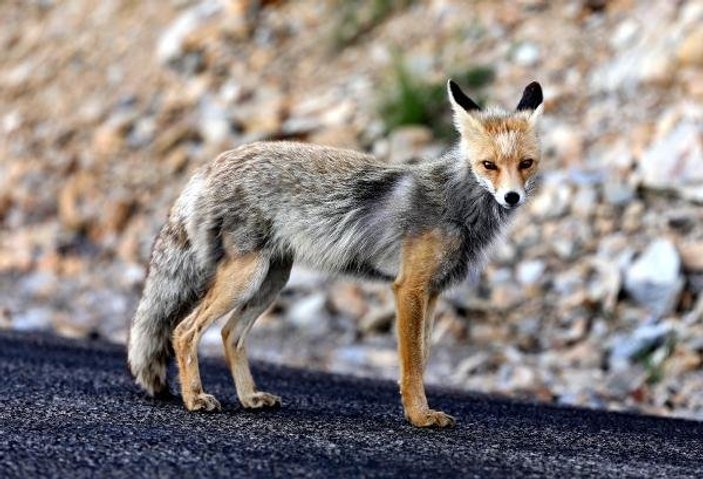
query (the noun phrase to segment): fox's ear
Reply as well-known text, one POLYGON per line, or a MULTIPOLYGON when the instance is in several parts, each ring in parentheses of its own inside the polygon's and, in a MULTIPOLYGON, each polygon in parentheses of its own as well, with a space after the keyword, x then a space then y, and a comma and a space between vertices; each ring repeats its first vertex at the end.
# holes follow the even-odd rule
POLYGON ((523 92, 522 97, 516 108, 517 111, 532 110, 530 117, 530 123, 535 124, 541 115, 543 110, 543 95, 541 85, 537 82, 532 82, 527 85, 523 92))
POLYGON ((480 106, 477 104, 463 92, 457 83, 450 79, 447 85, 449 97, 451 101, 454 108, 458 106, 468 113, 475 110, 481 110, 480 106))
POLYGON ((466 129, 471 128, 480 131, 484 130, 481 123, 473 114, 481 110, 480 106, 467 96, 455 82, 450 79, 447 84, 447 89, 454 116, 454 122, 459 132, 463 134, 467 133, 466 129))

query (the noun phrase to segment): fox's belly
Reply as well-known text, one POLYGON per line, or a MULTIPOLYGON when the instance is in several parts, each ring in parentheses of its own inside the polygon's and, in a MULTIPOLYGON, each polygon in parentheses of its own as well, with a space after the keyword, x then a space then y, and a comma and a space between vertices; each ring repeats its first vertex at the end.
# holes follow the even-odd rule
POLYGON ((344 254, 330 255, 329 250, 324 253, 318 248, 299 248, 295 255, 295 261, 300 264, 309 268, 335 275, 340 275, 372 280, 391 282, 396 278, 400 270, 400 248, 393 245, 381 250, 356 251, 352 254, 344 254), (376 253, 367 255, 363 253, 376 253))

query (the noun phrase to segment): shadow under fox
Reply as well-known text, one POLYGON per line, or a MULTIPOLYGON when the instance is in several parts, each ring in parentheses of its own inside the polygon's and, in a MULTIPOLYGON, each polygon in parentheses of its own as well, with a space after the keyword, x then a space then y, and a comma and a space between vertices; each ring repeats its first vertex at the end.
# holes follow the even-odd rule
POLYGON ((322 271, 391 283, 396 301, 401 396, 406 418, 415 426, 453 426, 453 417, 429 408, 422 379, 429 354, 433 314, 439 293, 481 269, 490 245, 500 236, 516 208, 523 204, 533 189, 541 154, 535 124, 541 112, 542 92, 538 83, 528 84, 515 111, 481 109, 450 80, 448 91, 460 140, 445 156, 413 165, 392 165, 355 151, 292 142, 259 142, 224 153, 195 173, 175 203, 155 243, 142 297, 130 328, 128 362, 138 384, 152 396, 167 392, 166 371, 170 351, 176 352, 183 402, 188 410, 217 410, 220 402, 203 390, 198 369, 198 343, 205 329, 220 317, 228 316, 221 336, 240 402, 248 409, 279 405, 280 397, 257 389, 248 366, 245 339, 257 318, 270 306, 287 281, 294 262, 322 271))

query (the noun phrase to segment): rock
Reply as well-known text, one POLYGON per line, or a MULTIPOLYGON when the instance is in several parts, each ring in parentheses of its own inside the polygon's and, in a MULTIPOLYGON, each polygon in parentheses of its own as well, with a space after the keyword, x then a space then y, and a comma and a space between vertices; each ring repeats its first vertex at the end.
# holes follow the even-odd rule
POLYGON ((135 130, 139 122, 139 112, 135 106, 134 98, 127 98, 117 106, 106 121, 98 127, 95 131, 93 139, 93 145, 98 153, 105 156, 116 153, 126 138, 128 132, 132 131, 136 136, 141 133, 135 130))
POLYGON ((603 187, 603 191, 604 199, 609 203, 615 206, 622 206, 628 203, 634 199, 636 193, 632 186, 622 182, 610 180, 605 183, 603 187))
POLYGON ((581 264, 577 264, 575 267, 555 274, 553 280, 553 290, 561 296, 568 296, 578 292, 584 287, 584 284, 588 270, 581 264))
POLYGON ((534 368, 526 366, 522 364, 505 364, 498 370, 498 377, 499 379, 498 388, 504 391, 527 390, 535 389, 539 386, 541 382, 537 373, 534 368))
POLYGON ((157 125, 155 120, 153 117, 139 118, 135 123, 134 126, 127 136, 127 145, 131 148, 139 148, 147 146, 152 142, 157 130, 157 125))
POLYGON ((568 260, 573 258, 577 252, 577 246, 576 242, 569 238, 564 238, 558 237, 551 241, 552 250, 556 253, 559 258, 564 260, 568 260))
POLYGON ((457 285, 446 292, 443 297, 457 309, 464 309, 466 310, 475 308, 477 303, 476 292, 476 283, 478 282, 478 278, 469 278, 469 279, 461 282, 457 285))
POLYGON ((1 121, 2 129, 6 135, 18 130, 22 126, 23 122, 23 117, 21 113, 17 111, 14 111, 7 113, 3 116, 1 121))
POLYGON ((177 123, 165 130, 159 133, 156 137, 153 148, 158 155, 166 156, 174 149, 180 145, 188 141, 200 140, 200 134, 188 122, 182 121, 177 123))
POLYGON ((630 334, 620 334, 616 335, 611 344, 609 358, 609 365, 612 370, 619 371, 628 368, 631 364, 632 360, 639 356, 655 349, 664 344, 665 340, 674 332, 671 323, 663 322, 664 323, 648 324, 642 325, 630 334))
POLYGON ((6 330, 12 328, 12 320, 9 309, 4 307, 0 307, 0 330, 6 330))
POLYGON ((340 347, 333 351, 331 361, 333 366, 337 366, 338 369, 344 368, 344 372, 354 372, 358 374, 360 371, 369 368, 387 368, 391 365, 396 364, 397 358, 397 353, 394 348, 381 348, 376 346, 364 345, 350 345, 340 347))
POLYGON ((503 312, 508 311, 520 304, 524 299, 522 292, 515 284, 505 283, 500 283, 492 288, 490 300, 489 309, 503 312))
POLYGON ((703 272, 703 241, 697 241, 678 244, 678 249, 684 269, 684 270, 694 272, 703 272))
POLYGON ((537 64, 540 59, 540 50, 538 46, 532 43, 523 43, 518 46, 514 52, 513 58, 515 62, 522 66, 533 66, 537 64))
POLYGON ((369 309, 367 300, 364 296, 362 289, 356 284, 343 282, 333 285, 329 294, 329 300, 331 308, 333 314, 341 314, 356 320, 364 315, 369 309))
POLYGON ((692 66, 703 66, 703 27, 699 26, 689 33, 679 47, 677 54, 679 60, 683 65, 692 66))
POLYGON ((457 343, 457 341, 461 341, 467 337, 467 326, 466 321, 462 318, 453 310, 444 310, 441 303, 436 311, 435 323, 431 335, 431 344, 446 344, 457 343))
POLYGON ((110 200, 105 208, 104 215, 101 219, 103 228, 112 233, 119 233, 123 231, 133 214, 134 214, 136 205, 133 199, 125 196, 110 200))
POLYGON ((594 274, 590 275, 587 288, 587 292, 588 298, 591 303, 600 304, 602 308, 605 312, 612 313, 616 304, 618 295, 621 289, 622 282, 618 263, 611 261, 605 261, 599 258, 594 258, 591 265, 594 274))
POLYGON ((699 185, 694 186, 683 186, 678 189, 677 192, 681 197, 686 200, 699 205, 703 204, 703 188, 699 185))
POLYGON ((637 34, 640 29, 639 23, 635 20, 631 18, 626 18, 618 25, 610 40, 610 41, 614 48, 621 49, 630 45, 636 37, 637 34))
POLYGON ((644 54, 641 61, 639 75, 641 80, 645 82, 665 86, 671 84, 673 77, 671 73, 675 66, 674 58, 668 47, 660 47, 651 49, 644 54))
POLYGON ((395 129, 389 136, 390 148, 389 162, 394 163, 405 163, 413 159, 417 159, 422 149, 430 144, 433 138, 432 132, 429 128, 422 126, 406 126, 395 129))
POLYGON ((12 326, 14 330, 26 331, 45 330, 50 329, 53 315, 54 314, 51 308, 47 307, 34 307, 23 312, 16 313, 12 315, 12 326))
POLYGON ((199 122, 198 120, 199 131, 205 142, 216 146, 220 146, 232 137, 232 131, 230 119, 226 108, 218 103, 205 96, 199 105, 199 122))
POLYGON ((76 317, 73 315, 68 315, 64 313, 59 313, 52 318, 52 329, 56 334, 73 338, 85 338, 95 331, 95 325, 88 321, 76 321, 76 317))
POLYGON ((544 141, 544 147, 548 150, 552 150, 559 160, 567 164, 576 164, 581 162, 583 157, 584 140, 583 129, 574 126, 566 125, 557 125, 550 129, 546 134, 544 141))
POLYGON ((359 326, 359 330, 364 334, 384 332, 388 332, 391 328, 395 317, 395 309, 394 304, 388 304, 386 306, 372 309, 362 317, 359 326))
POLYGON ((328 316, 325 306, 327 298, 325 293, 321 292, 302 298, 295 302, 287 313, 286 317, 291 323, 300 328, 308 330, 317 329, 321 331, 325 330, 327 322, 326 319, 328 316))
MULTIPOLYGON (((636 37, 627 31, 635 28, 625 27, 623 47, 615 50, 608 60, 594 65, 590 78, 590 88, 608 91, 635 89, 642 83, 669 84, 675 79, 676 53, 677 38, 680 34, 680 27, 672 22, 672 17, 675 13, 675 7, 667 3, 652 4, 646 12, 641 11, 634 19, 640 27, 636 37)), ((616 29, 612 38, 618 38, 618 30, 616 29)))
POLYGON ((655 141, 643 154, 639 163, 643 184, 647 187, 657 189, 675 189, 692 185, 703 186, 703 146, 701 138, 703 134, 703 126, 692 121, 684 120, 664 136, 655 141))
POLYGON ((323 125, 321 120, 315 116, 291 116, 284 121, 281 126, 281 132, 287 136, 300 136, 309 134, 321 128, 323 125))
POLYGON ((608 376, 604 384, 604 392, 606 396, 616 399, 622 400, 633 394, 644 385, 648 377, 648 373, 642 365, 636 365, 631 367, 613 371, 608 376))
POLYGON ((457 382, 478 371, 482 371, 491 361, 492 355, 485 351, 480 351, 471 355, 467 359, 462 360, 456 368, 455 375, 455 379, 457 382))
POLYGON ((508 241, 502 241, 495 245, 493 254, 492 255, 492 260, 499 264, 505 265, 506 264, 513 264, 517 256, 517 251, 515 247, 512 242, 508 241))
POLYGON ((336 147, 338 148, 359 149, 358 135, 354 128, 350 126, 333 126, 331 127, 324 128, 311 134, 308 139, 311 143, 336 147))
POLYGON ((643 218, 646 208, 643 202, 639 201, 632 201, 626 206, 622 216, 622 228, 624 232, 633 233, 638 231, 642 228, 643 218))
POLYGON ((262 86, 257 90, 256 95, 250 102, 245 105, 241 105, 232 111, 232 114, 237 123, 241 125, 246 133, 251 137, 250 140, 264 138, 269 135, 277 134, 282 128, 282 118, 285 108, 286 100, 279 90, 266 86, 262 86))
POLYGON ((540 260, 530 260, 521 262, 517 267, 516 276, 519 282, 524 286, 530 286, 542 282, 546 266, 544 262, 540 260))
POLYGON ((66 181, 59 194, 58 203, 59 217, 64 225, 68 228, 74 230, 79 230, 85 228, 90 223, 95 220, 98 215, 98 206, 95 200, 100 196, 100 192, 94 177, 87 172, 82 172, 73 176, 66 181))
POLYGON ((680 276, 681 262, 677 250, 669 240, 659 239, 650 244, 647 248, 628 268, 625 274, 625 288, 628 293, 636 302, 649 308, 652 313, 658 316, 662 316, 671 312, 676 305, 684 283, 684 279, 680 276))
POLYGON ((319 273, 307 268, 293 267, 289 280, 287 284, 287 288, 298 291, 309 291, 326 287, 329 280, 319 273))
POLYGON ((530 208, 533 213, 543 218, 557 218, 563 216, 569 209, 572 194, 570 187, 562 182, 557 183, 546 184, 536 198, 530 204, 530 208))
POLYGON ((156 54, 159 61, 164 64, 172 63, 180 59, 184 55, 183 46, 188 36, 207 23, 213 17, 222 11, 222 2, 214 0, 206 0, 191 8, 182 13, 161 35, 158 41, 156 54))
POLYGON ((572 204, 572 211, 580 217, 585 218, 591 216, 594 212, 598 202, 598 195, 596 189, 592 187, 580 187, 573 199, 572 204))
POLYGON ((684 83, 687 97, 693 101, 698 100, 698 101, 703 100, 703 71, 699 69, 682 72, 681 76, 684 83))

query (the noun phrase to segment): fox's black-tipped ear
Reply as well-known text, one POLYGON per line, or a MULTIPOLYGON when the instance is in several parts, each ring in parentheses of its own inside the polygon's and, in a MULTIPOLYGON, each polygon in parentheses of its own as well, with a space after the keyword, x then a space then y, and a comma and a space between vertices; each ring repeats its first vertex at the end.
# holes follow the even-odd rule
POLYGON ((450 97, 451 100, 462 108, 467 112, 476 111, 480 111, 481 109, 479 105, 477 104, 463 92, 457 83, 450 79, 447 86, 450 97))
POLYGON ((525 110, 536 110, 543 101, 543 95, 541 85, 537 82, 531 82, 524 90, 521 100, 517 106, 516 110, 520 111, 525 110))

